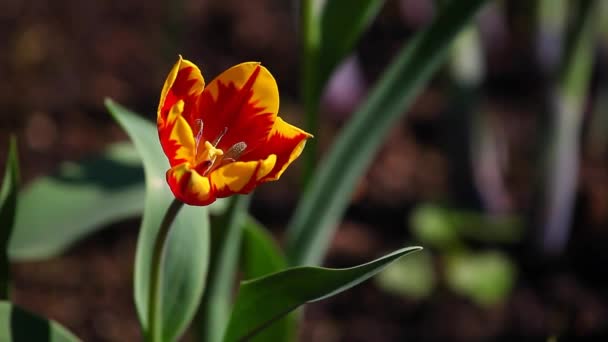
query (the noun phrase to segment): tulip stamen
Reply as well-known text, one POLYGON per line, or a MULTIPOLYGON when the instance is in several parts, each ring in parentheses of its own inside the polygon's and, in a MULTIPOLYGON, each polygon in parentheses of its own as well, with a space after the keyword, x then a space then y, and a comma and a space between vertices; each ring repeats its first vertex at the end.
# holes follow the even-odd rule
POLYGON ((200 142, 201 138, 202 140, 203 128, 203 123, 202 119, 196 119, 195 122, 195 124, 197 128, 197 133, 195 137, 195 155, 198 155, 198 149, 200 142))
POLYGON ((244 142, 239 142, 237 143, 236 143, 227 150, 224 156, 224 160, 229 159, 233 161, 237 160, 247 147, 247 144, 244 142))
POLYGON ((214 140, 213 145, 214 147, 218 147, 217 146, 221 140, 227 132, 228 128, 226 127, 224 127, 224 128, 218 137, 214 140))

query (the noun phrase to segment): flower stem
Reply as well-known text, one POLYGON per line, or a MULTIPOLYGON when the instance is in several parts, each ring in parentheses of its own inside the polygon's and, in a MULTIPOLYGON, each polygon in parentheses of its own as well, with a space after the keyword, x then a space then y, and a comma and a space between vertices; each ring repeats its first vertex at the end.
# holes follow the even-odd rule
POLYGON ((146 337, 146 341, 152 342, 161 341, 161 332, 160 325, 157 321, 160 308, 159 302, 160 302, 159 294, 160 282, 161 282, 160 271, 165 247, 170 228, 183 204, 180 200, 174 199, 167 210, 159 229, 154 243, 150 275, 148 309, 148 313, 147 328, 145 332, 146 337))

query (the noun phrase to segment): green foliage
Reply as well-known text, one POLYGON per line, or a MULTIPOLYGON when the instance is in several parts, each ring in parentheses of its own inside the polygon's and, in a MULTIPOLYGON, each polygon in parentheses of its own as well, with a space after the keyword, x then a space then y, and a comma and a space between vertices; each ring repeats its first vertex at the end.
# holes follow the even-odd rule
MULTIPOLYGON (((46 259, 60 254, 75 243, 113 222, 140 215, 144 210, 145 182, 141 158, 132 143, 122 142, 109 145, 100 155, 93 156, 77 162, 64 162, 54 174, 36 179, 23 191, 19 194, 19 208, 12 237, 9 246, 9 255, 12 260, 25 261, 46 259)), ((220 199, 208 207, 210 213, 222 213, 227 204, 226 199, 220 199)), ((152 131, 148 128, 150 134, 157 134, 152 131)))
POLYGON ((409 298, 424 299, 431 295, 435 287, 437 281, 435 275, 432 258, 429 253, 422 252, 414 254, 407 258, 403 258, 398 260, 390 267, 379 273, 375 279, 380 288, 391 293, 405 296, 409 298))
POLYGON ((45 319, 20 308, 6 301, 0 301, 0 341, 7 342, 25 342, 29 341, 42 342, 71 342, 80 341, 73 334, 54 321, 45 319))
POLYGON ((410 247, 399 250, 368 263, 355 267, 343 269, 333 269, 314 267, 296 267, 255 279, 243 282, 240 287, 225 338, 223 342, 231 342, 243 340, 252 336, 269 324, 303 304, 323 299, 335 295, 352 287, 375 275, 390 263, 407 254, 422 249, 418 247, 410 247))
POLYGON ((523 223, 520 218, 513 216, 497 216, 471 211, 454 209, 428 204, 417 207, 410 216, 410 223, 413 233, 420 242, 445 250, 460 245, 460 241, 465 238, 477 241, 497 243, 512 243, 520 241, 523 235, 523 223))
POLYGON ((571 3, 574 20, 570 23, 568 41, 561 65, 560 76, 552 94, 551 120, 546 123, 549 128, 544 141, 546 143, 541 160, 542 176, 538 179, 540 184, 537 195, 540 199, 532 218, 543 226, 543 247, 547 254, 558 254, 562 252, 568 240, 576 193, 576 183, 578 178, 580 133, 582 129, 586 97, 589 91, 595 43, 598 27, 598 0, 582 0, 571 3))
POLYGON ((301 201, 289 225, 288 232, 288 256, 291 265, 314 265, 320 262, 325 252, 336 225, 349 203, 350 197, 357 181, 372 160, 387 132, 408 108, 422 88, 444 60, 456 36, 485 2, 484 0, 460 0, 451 2, 445 6, 429 27, 416 35, 403 49, 389 67, 362 107, 356 112, 351 120, 341 131, 331 149, 316 173, 301 201))
POLYGON ((151 283, 152 257, 156 238, 164 214, 174 198, 165 181, 165 173, 169 166, 160 146, 155 125, 141 118, 108 99, 106 105, 111 114, 127 132, 133 141, 143 161, 146 184, 145 208, 136 251, 134 289, 135 301, 138 315, 146 336, 153 341, 171 341, 177 339, 184 331, 192 319, 202 296, 208 266, 209 246, 209 222, 206 208, 189 206, 182 208, 171 228, 162 261, 159 274, 158 295, 151 299, 151 283), (156 310, 154 322, 147 321, 151 310, 156 310))
POLYGON ((448 257, 446 268, 446 282, 451 289, 462 295, 470 298, 480 305, 490 305, 498 303, 506 297, 510 292, 514 284, 514 280, 516 276, 516 270, 510 259, 502 253, 495 251, 490 252, 458 254, 454 255, 448 257))
POLYGON ((285 269, 288 265, 285 257, 274 240, 271 234, 259 223, 253 218, 249 216, 246 220, 244 226, 241 250, 241 261, 243 272, 243 278, 246 280, 259 277, 285 269))
POLYGON ((205 291, 197 319, 197 327, 203 341, 210 342, 220 342, 229 318, 233 291, 238 263, 243 226, 247 216, 247 212, 250 196, 235 195, 230 197, 228 210, 218 217, 212 217, 211 226, 211 254, 207 285, 207 290, 205 291))
POLYGON ((8 252, 8 246, 14 230, 14 225, 17 208, 17 197, 19 181, 19 167, 17 153, 16 138, 11 137, 4 176, 0 189, 0 299, 8 299, 10 277, 9 272, 10 266, 8 252))
MULTIPOLYGON (((287 267, 287 260, 269 232, 251 217, 248 217, 244 226, 241 253, 241 264, 243 275, 243 279, 247 280, 260 277, 283 270, 287 267)), ((272 323, 265 329, 250 339, 251 342, 280 341, 288 342, 294 340, 295 328, 296 322, 294 314, 290 314, 272 323)))
POLYGON ((61 253, 75 242, 89 235, 110 222, 138 215, 143 211, 143 201, 145 192, 143 171, 140 158, 131 143, 118 143, 109 146, 101 155, 78 162, 64 162, 55 174, 37 179, 20 194, 19 209, 16 220, 16 227, 9 247, 9 253, 12 260, 32 260, 48 258, 61 253))

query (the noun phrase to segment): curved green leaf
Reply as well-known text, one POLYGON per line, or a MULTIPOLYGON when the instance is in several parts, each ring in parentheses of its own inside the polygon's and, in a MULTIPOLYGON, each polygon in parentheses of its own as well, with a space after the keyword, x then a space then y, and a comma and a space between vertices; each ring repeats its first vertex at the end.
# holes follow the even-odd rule
MULTIPOLYGON (((158 320, 153 326, 160 327, 161 341, 175 341, 184 331, 192 319, 202 296, 208 265, 209 243, 209 223, 207 209, 203 207, 184 206, 178 214, 169 234, 161 269, 158 302, 153 306, 159 309, 158 320)), ((150 305, 149 301, 151 261, 154 242, 164 215, 174 197, 166 184, 165 173, 169 166, 168 162, 161 149, 155 125, 145 120, 110 100, 106 100, 106 105, 111 114, 127 132, 133 141, 143 161, 146 181, 146 193, 144 213, 136 251, 134 289, 135 300, 138 316, 147 336, 151 326, 148 321, 150 305)))
POLYGON ((320 166, 312 180, 288 227, 288 255, 291 265, 310 265, 319 264, 327 248, 336 224, 346 209, 357 181, 370 163, 388 131, 407 109, 422 88, 445 59, 453 40, 486 0, 459 0, 449 2, 426 29, 415 36, 400 53, 387 70, 364 104, 340 133, 328 155, 320 166))
POLYGON ((64 162, 53 175, 40 178, 36 180, 20 193, 19 210, 17 214, 14 232, 9 248, 9 255, 12 260, 29 260, 49 258, 62 252, 78 240, 94 232, 108 223, 140 214, 143 210, 143 200, 145 192, 143 171, 140 158, 131 143, 117 143, 109 146, 101 155, 78 162, 64 162))
POLYGON ((224 342, 240 341, 249 338, 277 319, 303 304, 320 300, 335 295, 352 287, 362 282, 376 274, 393 261, 409 253, 420 250, 422 247, 407 247, 399 250, 368 263, 355 267, 343 269, 333 269, 314 267, 296 267, 245 282, 241 284, 224 342))
POLYGON ((20 308, 7 301, 0 301, 0 341, 4 341, 8 342, 12 341, 19 342, 33 341, 40 342, 70 342, 79 341, 79 339, 55 321, 45 319, 20 308))
POLYGON ((6 169, 0 191, 0 299, 8 299, 9 285, 10 276, 9 271, 10 266, 8 254, 8 246, 13 234, 17 207, 17 196, 19 180, 19 168, 17 156, 17 147, 15 138, 11 137, 6 165, 6 169))

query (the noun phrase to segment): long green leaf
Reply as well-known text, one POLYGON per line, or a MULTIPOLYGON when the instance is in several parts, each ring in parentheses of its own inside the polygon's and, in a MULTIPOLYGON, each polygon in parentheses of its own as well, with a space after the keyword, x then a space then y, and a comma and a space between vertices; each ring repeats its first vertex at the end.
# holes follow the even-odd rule
MULTIPOLYGON (((276 242, 268 231, 252 217, 248 217, 244 227, 243 234, 241 254, 241 262, 243 275, 243 279, 247 280, 260 277, 283 270, 287 267, 287 260, 279 248, 276 242)), ((281 318, 274 322, 265 329, 253 337, 248 341, 255 342, 264 342, 268 341, 287 342, 295 340, 295 330, 296 324, 295 315, 291 314, 281 318)))
POLYGON ((143 202, 145 191, 144 178, 141 160, 131 143, 118 143, 109 146, 101 155, 78 162, 66 162, 52 175, 37 179, 20 194, 19 209, 16 220, 14 233, 10 243, 9 253, 12 260, 31 260, 48 258, 59 254, 78 240, 96 231, 108 223, 135 216, 143 211, 143 202))
POLYGON ((447 4, 429 26, 413 38, 396 58, 370 95, 368 99, 338 136, 333 147, 313 178, 289 225, 288 242, 289 259, 292 265, 314 265, 320 262, 327 248, 336 224, 347 206, 356 182, 372 160, 388 130, 404 113, 422 88, 445 59, 453 40, 485 2, 485 0, 456 0, 447 4))
POLYGON ((19 179, 19 166, 17 156, 17 147, 16 140, 13 136, 10 141, 8 154, 4 176, 0 191, 0 299, 8 299, 10 275, 10 264, 8 252, 8 246, 14 230, 14 225, 17 208, 17 198, 19 179))
POLYGON ((165 212, 174 198, 165 181, 165 173, 169 166, 168 162, 161 149, 155 125, 141 118, 110 100, 106 100, 106 105, 111 114, 127 132, 133 141, 143 161, 146 181, 146 190, 145 207, 137 247, 135 265, 134 294, 137 312, 145 334, 149 333, 151 326, 160 326, 160 340, 171 341, 177 339, 184 331, 192 319, 202 296, 208 265, 209 243, 209 223, 207 209, 203 207, 184 206, 178 214, 169 234, 161 269, 158 302, 152 305, 158 309, 158 321, 153 324, 147 320, 151 305, 149 301, 151 262, 153 245, 165 212))
POLYGON ((0 341, 7 342, 25 342, 29 341, 44 342, 73 342, 80 340, 55 321, 45 319, 20 308, 7 301, 0 301, 0 341))
POLYGON ((272 322, 303 304, 323 299, 335 295, 352 287, 375 275, 390 263, 407 254, 422 249, 418 247, 407 247, 399 250, 368 263, 355 267, 343 269, 333 269, 314 267, 300 267, 292 268, 260 278, 248 281, 242 283, 238 294, 224 342, 240 341, 251 337, 272 322))
POLYGON ((212 217, 211 236, 211 262, 206 290, 199 311, 199 315, 197 319, 197 326, 202 341, 211 342, 220 342, 229 318, 234 284, 236 277, 243 225, 247 216, 247 209, 251 196, 231 196, 230 205, 224 214, 219 217, 212 217))

